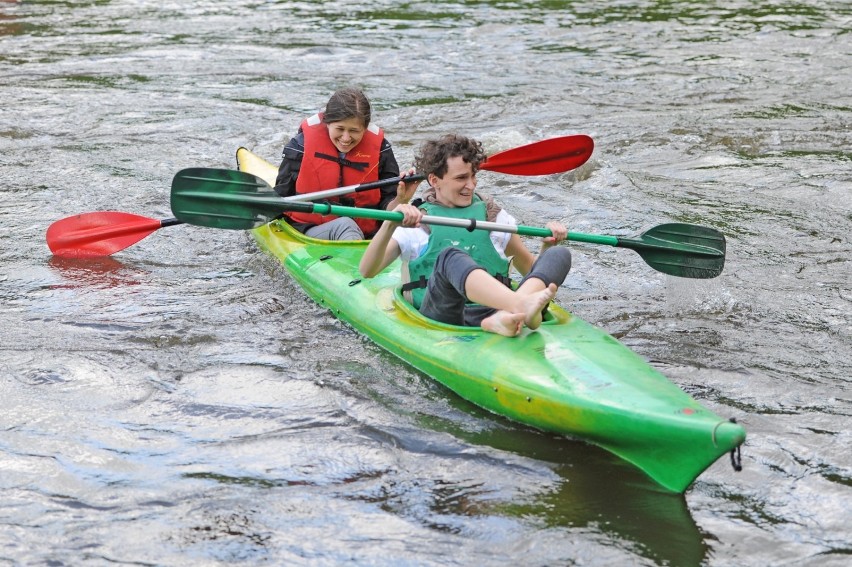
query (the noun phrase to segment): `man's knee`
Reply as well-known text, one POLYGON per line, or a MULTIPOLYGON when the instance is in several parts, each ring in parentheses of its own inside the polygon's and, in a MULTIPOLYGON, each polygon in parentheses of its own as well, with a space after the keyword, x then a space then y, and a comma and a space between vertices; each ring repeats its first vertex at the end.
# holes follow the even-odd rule
MULTIPOLYGON (((560 266, 565 266, 566 272, 570 270, 572 259, 570 250, 567 248, 560 245, 547 249, 546 254, 551 257, 553 262, 560 266)), ((550 257, 547 261, 551 261, 550 257)))
POLYGON ((557 246, 548 249, 543 252, 534 266, 530 276, 538 277, 547 283, 555 283, 560 286, 567 276, 571 268, 571 253, 569 249, 561 246, 557 246))

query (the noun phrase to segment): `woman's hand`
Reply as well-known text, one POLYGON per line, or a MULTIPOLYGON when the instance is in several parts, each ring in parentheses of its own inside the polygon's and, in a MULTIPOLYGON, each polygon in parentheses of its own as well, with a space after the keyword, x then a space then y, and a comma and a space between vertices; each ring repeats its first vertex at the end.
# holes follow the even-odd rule
MULTIPOLYGON (((421 181, 416 181, 406 182, 404 179, 398 183, 397 191, 396 204, 406 204, 410 202, 414 195, 421 181)), ((403 177, 408 177, 413 176, 416 172, 415 168, 411 168, 402 174, 403 177)))
POLYGON ((545 249, 550 247, 566 239, 568 231, 566 227, 560 223, 555 221, 550 221, 545 226, 552 232, 552 236, 544 238, 542 248, 545 249))

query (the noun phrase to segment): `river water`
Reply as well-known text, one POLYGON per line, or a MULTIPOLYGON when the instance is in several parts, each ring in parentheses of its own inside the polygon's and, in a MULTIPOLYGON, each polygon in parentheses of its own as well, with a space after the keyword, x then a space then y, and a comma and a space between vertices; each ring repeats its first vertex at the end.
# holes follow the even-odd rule
POLYGON ((0 2, 0 258, 0 565, 178 565, 253 564, 330 565, 847 565, 852 554, 852 275, 850 4, 840 1, 619 1, 341 2, 77 0, 0 2), (104 260, 52 258, 44 239, 48 225, 79 212, 115 210, 168 219, 170 179, 184 167, 234 167, 234 151, 242 144, 274 162, 301 119, 321 107, 332 90, 352 83, 366 90, 404 168, 421 141, 452 130, 477 136, 490 153, 557 135, 588 134, 597 142, 592 160, 575 172, 532 179, 482 172, 479 189, 497 196, 525 225, 561 219, 573 231, 631 236, 662 222, 690 222, 722 229, 729 243, 725 272, 714 280, 686 280, 659 275, 630 250, 572 244, 574 268, 558 295, 558 302, 619 338, 712 411, 738 420, 749 431, 739 474, 722 458, 681 495, 665 494, 632 467, 584 443, 539 433, 473 407, 355 333, 308 299, 275 261, 260 253, 248 233, 183 226, 164 229, 104 260))

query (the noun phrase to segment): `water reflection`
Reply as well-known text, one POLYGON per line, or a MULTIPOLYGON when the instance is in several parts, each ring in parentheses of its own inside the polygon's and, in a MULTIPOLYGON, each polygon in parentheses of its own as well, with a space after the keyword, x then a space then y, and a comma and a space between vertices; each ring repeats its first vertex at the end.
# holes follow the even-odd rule
POLYGON ((139 278, 144 274, 143 270, 128 266, 111 256, 101 257, 75 258, 51 256, 47 264, 60 275, 65 282, 52 285, 52 289, 97 288, 101 289, 119 287, 135 286, 141 283, 139 278))
POLYGON ((483 445, 547 463, 562 479, 556 490, 520 503, 501 506, 496 511, 520 518, 536 518, 549 527, 590 528, 634 545, 636 553, 661 564, 684 565, 699 565, 709 552, 705 537, 693 520, 683 495, 664 492, 636 468, 603 450, 588 444, 540 432, 508 422, 453 396, 454 404, 459 410, 479 415, 483 419, 498 422, 497 426, 475 431, 467 430, 448 420, 432 417, 422 419, 425 427, 449 433, 473 445, 483 445))

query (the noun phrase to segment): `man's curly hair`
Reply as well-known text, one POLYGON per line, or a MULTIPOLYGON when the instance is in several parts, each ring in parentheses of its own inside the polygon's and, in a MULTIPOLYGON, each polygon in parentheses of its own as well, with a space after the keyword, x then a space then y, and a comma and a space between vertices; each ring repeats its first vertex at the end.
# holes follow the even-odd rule
POLYGON ((442 179, 448 171, 447 160, 452 157, 461 157, 464 162, 472 164, 474 173, 478 171, 480 166, 487 158, 482 148, 481 142, 462 136, 454 134, 448 134, 437 140, 429 140, 422 144, 419 155, 415 156, 415 167, 418 173, 426 175, 433 174, 442 179))

